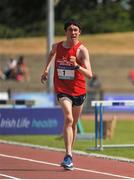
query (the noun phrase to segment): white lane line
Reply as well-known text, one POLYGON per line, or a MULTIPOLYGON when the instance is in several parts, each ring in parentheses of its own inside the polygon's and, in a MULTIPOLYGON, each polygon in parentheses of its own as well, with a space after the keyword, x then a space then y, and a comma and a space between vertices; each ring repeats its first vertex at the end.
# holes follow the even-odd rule
POLYGON ((98 171, 85 169, 81 168, 73 168, 76 170, 87 172, 89 172, 103 175, 111 176, 121 178, 128 179, 132 179, 132 177, 129 177, 115 174, 102 172, 98 171))
POLYGON ((11 176, 4 174, 0 174, 0 176, 13 179, 17 180, 21 180, 20 179, 13 176, 11 176))
MULTIPOLYGON (((26 161, 37 163, 49 165, 54 166, 58 166, 58 167, 61 165, 57 164, 48 162, 36 160, 27 158, 24 158, 16 156, 12 156, 4 154, 0 154, 1 157, 11 158, 14 159, 26 161)), ((127 179, 131 179, 134 178, 134 177, 123 176, 121 175, 110 173, 109 173, 98 171, 87 169, 79 168, 75 167, 77 168, 73 168, 76 170, 86 172, 94 173, 104 175, 116 177, 121 178, 127 179)))
MULTIPOLYGON (((90 157, 94 157, 106 159, 115 160, 121 161, 125 162, 134 163, 134 160, 132 159, 122 157, 118 157, 112 156, 101 154, 91 153, 87 153, 82 151, 76 150, 74 150, 73 153, 78 155, 82 155, 90 157)), ((40 149, 50 150, 52 151, 65 152, 65 149, 52 147, 37 145, 26 143, 21 143, 13 141, 0 140, 1 145, 2 144, 17 145, 17 146, 30 147, 40 149)))

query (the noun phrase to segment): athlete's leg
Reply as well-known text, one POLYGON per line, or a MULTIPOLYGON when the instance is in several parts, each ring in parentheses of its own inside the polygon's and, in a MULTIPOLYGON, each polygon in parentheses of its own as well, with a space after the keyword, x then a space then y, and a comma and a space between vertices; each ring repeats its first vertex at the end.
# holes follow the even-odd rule
POLYGON ((73 131, 72 127, 73 123, 72 106, 72 101, 67 97, 61 97, 63 98, 59 98, 59 102, 63 110, 64 116, 64 140, 65 144, 66 154, 72 156, 72 149, 73 135, 73 131))
POLYGON ((77 134, 77 123, 79 118, 82 111, 83 105, 79 105, 81 106, 73 106, 72 110, 73 116, 73 123, 72 127, 73 131, 73 135, 72 148, 77 134))

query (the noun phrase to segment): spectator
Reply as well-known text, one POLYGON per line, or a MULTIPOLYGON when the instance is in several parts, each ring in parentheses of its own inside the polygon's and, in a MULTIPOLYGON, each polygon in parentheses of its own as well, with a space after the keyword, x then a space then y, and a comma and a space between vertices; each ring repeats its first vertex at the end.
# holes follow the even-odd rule
POLYGON ((101 83, 97 75, 94 75, 90 81, 89 84, 90 89, 94 90, 98 90, 101 89, 101 83))
POLYGON ((10 58, 8 62, 7 61, 7 66, 4 71, 0 70, 0 78, 4 80, 9 79, 15 79, 15 75, 16 67, 17 63, 15 59, 10 58))
POLYGON ((20 56, 17 63, 16 70, 16 80, 19 81, 23 81, 24 79, 28 81, 29 81, 30 77, 29 79, 29 72, 28 68, 25 63, 24 60, 24 56, 20 56))
POLYGON ((134 70, 131 70, 129 73, 129 78, 133 85, 134 83, 134 70))
POLYGON ((1 68, 0 69, 0 79, 5 80, 6 78, 6 77, 1 68))
POLYGON ((14 79, 15 77, 15 71, 17 63, 15 59, 10 58, 10 59, 7 64, 7 67, 4 73, 6 77, 6 79, 14 79))

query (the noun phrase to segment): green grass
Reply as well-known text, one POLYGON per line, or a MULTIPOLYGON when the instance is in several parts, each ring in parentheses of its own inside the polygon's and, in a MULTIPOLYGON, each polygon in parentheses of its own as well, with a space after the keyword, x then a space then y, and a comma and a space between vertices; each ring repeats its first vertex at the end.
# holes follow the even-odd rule
MULTIPOLYGON (((33 144, 38 145, 47 146, 51 147, 64 148, 64 144, 63 139, 61 136, 57 136, 41 135, 33 135, 17 136, 13 135, 15 136, 0 136, 0 139, 4 140, 20 142, 33 144)), ((105 149, 102 151, 95 151, 87 150, 88 148, 93 147, 94 147, 94 140, 76 140, 74 147, 75 150, 80 150, 89 153, 96 153, 114 156, 123 157, 125 158, 134 159, 134 148, 127 148, 105 149)), ((118 119, 117 123, 113 139, 111 140, 108 139, 104 140, 104 144, 127 144, 132 143, 134 144, 133 132, 134 130, 134 121, 127 121, 129 120, 123 121, 119 121, 118 119)), ((94 132, 94 122, 92 121, 83 120, 82 122, 85 132, 94 132)))

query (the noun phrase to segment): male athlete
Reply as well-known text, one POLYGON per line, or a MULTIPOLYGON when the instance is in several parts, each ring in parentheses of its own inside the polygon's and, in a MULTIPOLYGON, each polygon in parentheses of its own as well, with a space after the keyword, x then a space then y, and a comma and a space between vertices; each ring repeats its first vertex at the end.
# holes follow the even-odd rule
POLYGON ((48 74, 52 60, 55 60, 54 81, 54 87, 57 98, 60 104, 64 114, 64 140, 66 153, 63 161, 60 165, 64 167, 64 169, 71 170, 73 169, 73 165, 72 152, 74 142, 77 132, 77 123, 83 107, 83 103, 86 97, 86 84, 85 77, 89 79, 92 78, 92 73, 91 66, 89 58, 89 54, 87 48, 79 41, 79 37, 81 33, 81 25, 75 20, 69 20, 65 22, 64 27, 66 38, 66 40, 58 43, 54 44, 48 58, 47 64, 41 77, 42 84, 48 78, 48 74))

